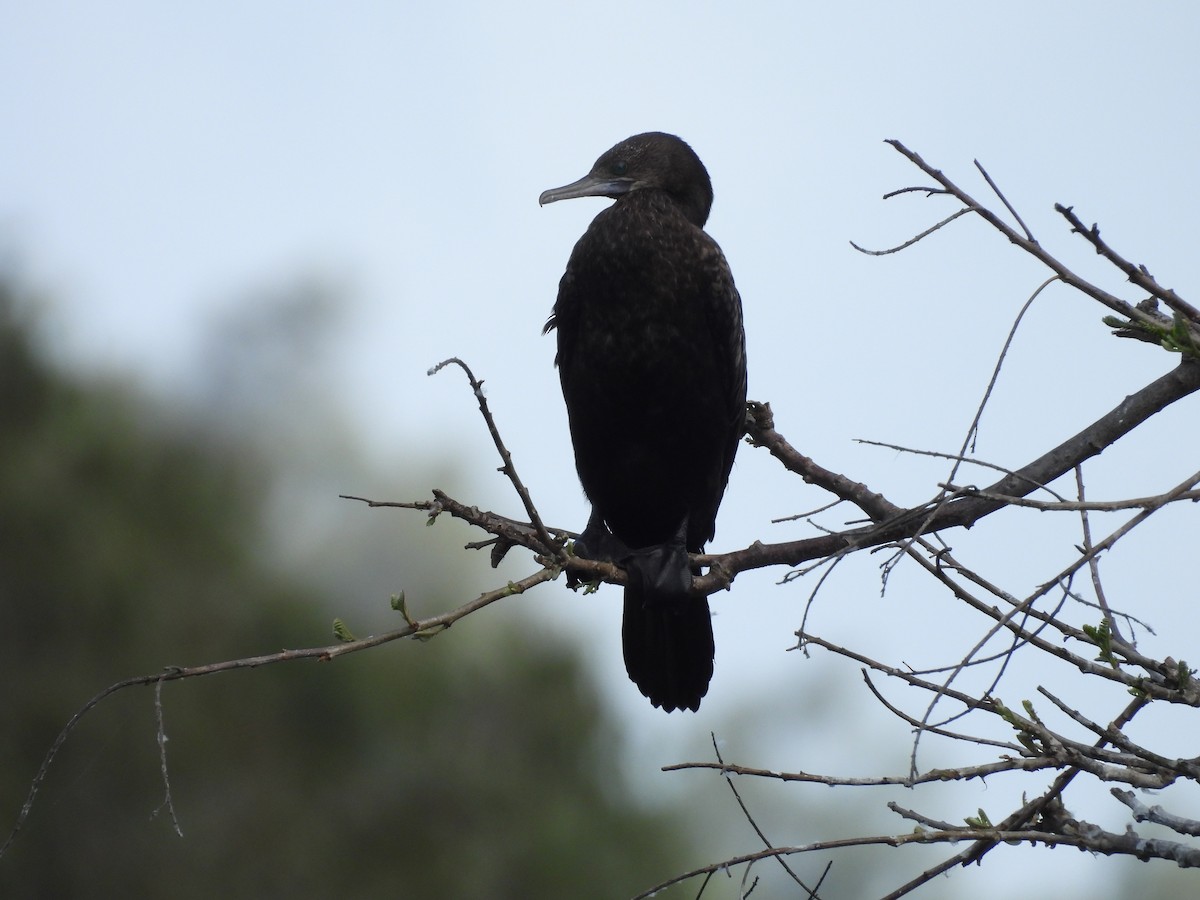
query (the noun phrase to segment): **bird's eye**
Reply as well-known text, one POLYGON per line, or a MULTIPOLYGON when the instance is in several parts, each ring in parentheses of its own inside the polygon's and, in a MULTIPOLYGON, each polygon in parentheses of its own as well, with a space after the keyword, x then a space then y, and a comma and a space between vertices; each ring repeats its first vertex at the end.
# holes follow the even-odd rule
POLYGON ((627 163, 624 161, 619 161, 612 165, 612 173, 617 176, 623 176, 627 170, 627 163))

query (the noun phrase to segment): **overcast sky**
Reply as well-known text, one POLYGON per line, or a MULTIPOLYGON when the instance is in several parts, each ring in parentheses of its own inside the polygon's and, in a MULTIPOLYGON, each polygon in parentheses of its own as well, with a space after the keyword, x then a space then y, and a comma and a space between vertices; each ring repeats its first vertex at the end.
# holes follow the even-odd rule
MULTIPOLYGON (((882 140, 897 137, 982 199, 992 200, 971 162, 983 163, 1048 250, 1130 300, 1140 299, 1063 227, 1052 203, 1070 203, 1116 247, 1195 303, 1200 270, 1196 239, 1200 7, 1188 4, 1068 3, 790 4, 611 3, 601 4, 200 3, 0 3, 0 250, 55 300, 49 319, 57 351, 80 366, 129 370, 166 395, 193 378, 211 324, 253 293, 313 279, 337 286, 346 302, 331 385, 380 458, 398 459, 436 436, 478 470, 462 499, 517 514, 519 507, 494 469, 474 405, 456 373, 426 378, 431 363, 458 354, 482 376, 518 463, 547 521, 576 529, 585 523, 545 321, 572 244, 606 200, 579 200, 539 209, 540 191, 579 178, 602 151, 629 134, 656 129, 681 134, 703 158, 716 188, 709 230, 725 250, 744 300, 752 398, 773 402, 779 429, 806 453, 905 504, 931 497, 946 466, 852 443, 859 436, 937 450, 957 450, 1015 313, 1047 274, 979 222, 964 220, 903 254, 875 259, 852 251, 849 240, 877 248, 899 243, 952 210, 946 201, 881 195, 925 180, 882 140)), ((981 432, 980 457, 1018 467, 1089 422, 1173 364, 1162 352, 1108 337, 1095 303, 1057 287, 1040 297, 1018 338, 981 432)), ((616 602, 585 611, 547 590, 554 616, 597 630, 597 669, 620 713, 672 748, 702 755, 710 727, 748 706, 761 712, 835 674, 788 652, 810 583, 774 588, 776 573, 740 577, 732 593, 716 598, 717 676, 699 716, 663 718, 625 682, 616 641, 616 602)), ((880 596, 876 559, 864 559, 829 581, 810 621, 822 635, 881 648, 906 624, 922 661, 954 662, 983 630, 978 620, 942 634, 938 612, 900 615, 872 639, 870 626, 933 590, 913 571, 880 596)), ((810 535, 808 526, 767 521, 824 504, 824 494, 783 475, 762 451, 742 450, 712 550, 810 535)), ((1089 472, 1093 496, 1108 498, 1162 492, 1194 469, 1197 407, 1193 397, 1089 472)), ((1070 561, 1073 523, 1055 540, 1021 545, 1024 524, 1007 533, 1005 558, 974 557, 1017 590, 1031 588, 1070 561)), ((740 762, 830 771, 872 733, 859 723, 817 740, 788 731, 786 708, 770 718, 786 752, 740 762)), ((1196 635, 1199 614, 1168 580, 1155 594, 1167 633, 1196 635)), ((1148 534, 1143 551, 1158 558, 1188 553, 1167 528, 1148 534)), ((1102 897, 1094 864, 1081 857, 1073 880, 1087 896, 1102 897)), ((1161 643, 1148 651, 1194 659, 1196 650, 1161 643)), ((1128 589, 1146 575, 1126 559, 1128 589)))

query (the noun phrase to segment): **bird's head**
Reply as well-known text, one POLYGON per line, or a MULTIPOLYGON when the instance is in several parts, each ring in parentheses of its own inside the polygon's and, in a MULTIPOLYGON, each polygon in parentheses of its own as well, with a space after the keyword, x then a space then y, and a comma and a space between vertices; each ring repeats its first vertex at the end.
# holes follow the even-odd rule
POLYGON ((654 189, 663 191, 677 203, 687 219, 698 227, 703 227, 711 209, 713 194, 710 178, 702 162, 688 144, 676 136, 659 132, 650 132, 633 136, 617 144, 599 157, 588 174, 578 181, 543 192, 539 198, 539 205, 580 197, 600 196, 616 199, 639 190, 654 189))

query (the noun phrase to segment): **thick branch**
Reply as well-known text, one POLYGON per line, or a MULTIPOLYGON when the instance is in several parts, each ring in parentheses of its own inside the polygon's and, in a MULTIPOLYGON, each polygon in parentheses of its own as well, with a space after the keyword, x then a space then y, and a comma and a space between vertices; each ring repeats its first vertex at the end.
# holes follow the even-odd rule
MULTIPOLYGON (((1074 436, 1014 473, 983 489, 986 493, 1022 497, 1032 492, 1040 484, 1047 484, 1070 471, 1077 465, 1101 452, 1167 406, 1200 389, 1200 364, 1184 361, 1172 370, 1124 400, 1108 413, 1074 436)), ((946 505, 934 520, 938 528, 971 525, 980 518, 1003 507, 1006 502, 981 498, 963 498, 946 505)))
MULTIPOLYGON (((767 404, 752 404, 753 424, 750 434, 754 444, 767 447, 790 468, 863 509, 871 515, 887 515, 879 525, 785 543, 765 544, 758 542, 740 551, 699 557, 700 562, 719 566, 721 571, 696 579, 695 590, 707 594, 725 588, 739 571, 776 565, 796 566, 804 562, 891 543, 955 527, 967 527, 1007 505, 1005 501, 981 496, 966 496, 946 502, 933 512, 924 507, 888 515, 895 507, 863 485, 823 469, 790 447, 774 430, 767 404)), ((1022 468, 983 489, 985 494, 1022 497, 1068 472, 1082 462, 1098 454, 1168 405, 1200 389, 1200 364, 1185 360, 1166 374, 1130 396, 1086 428, 1022 468)))

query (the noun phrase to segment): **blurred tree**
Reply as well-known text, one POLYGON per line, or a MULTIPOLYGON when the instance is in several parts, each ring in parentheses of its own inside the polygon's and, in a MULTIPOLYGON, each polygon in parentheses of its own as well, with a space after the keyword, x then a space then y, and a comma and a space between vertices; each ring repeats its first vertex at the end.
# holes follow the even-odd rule
MULTIPOLYGON (((503 897, 627 895, 679 867, 680 823, 636 808, 612 758, 619 739, 570 653, 493 621, 486 638, 455 630, 455 640, 435 640, 436 653, 411 643, 319 664, 277 666, 164 686, 163 703, 172 796, 184 837, 176 837, 165 809, 152 691, 136 689, 115 695, 85 719, 56 760, 20 835, 0 863, 0 897, 503 897)), ((43 755, 69 715, 99 688, 129 675, 329 640, 329 622, 317 590, 262 564, 261 511, 271 474, 261 453, 239 454, 236 442, 203 440, 197 428, 115 383, 93 384, 52 370, 37 351, 15 287, 0 281, 0 812, 13 822, 43 755)))

